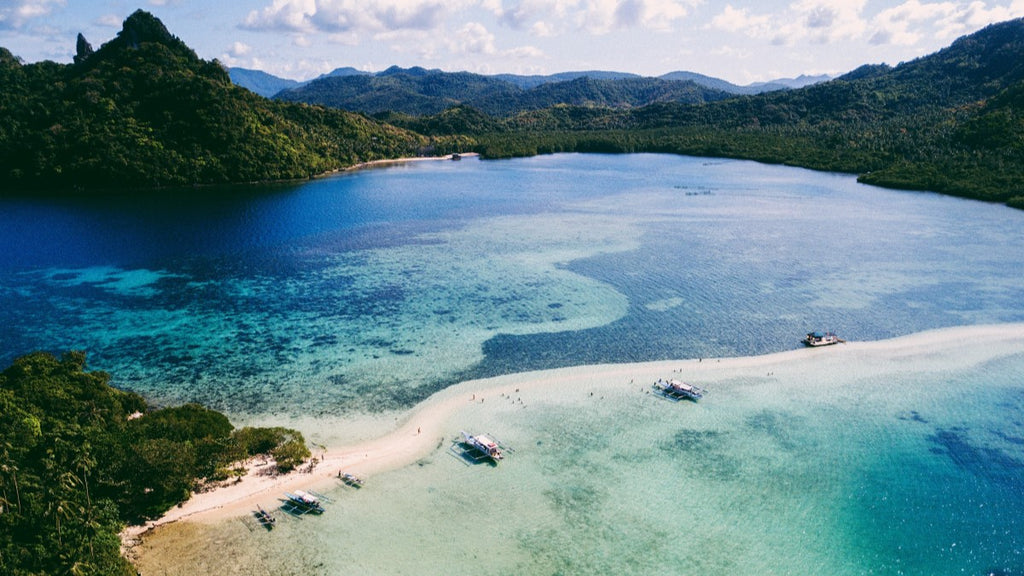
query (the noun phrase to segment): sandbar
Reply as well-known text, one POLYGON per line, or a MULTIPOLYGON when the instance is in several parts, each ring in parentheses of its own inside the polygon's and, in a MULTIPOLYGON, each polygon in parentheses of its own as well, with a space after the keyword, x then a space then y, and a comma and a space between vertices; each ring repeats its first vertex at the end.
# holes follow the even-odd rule
POLYGON ((644 388, 660 378, 679 377, 700 383, 742 376, 816 370, 823 373, 842 370, 843 363, 856 362, 877 366, 880 373, 907 362, 925 360, 930 370, 942 371, 1024 352, 1024 322, 939 329, 881 341, 844 343, 820 348, 803 348, 759 356, 728 358, 704 358, 624 364, 591 365, 514 374, 462 383, 439 392, 411 410, 396 416, 393 430, 378 438, 350 445, 330 446, 314 452, 320 462, 311 470, 275 476, 259 473, 271 464, 253 464, 240 482, 197 494, 156 521, 128 528, 121 536, 129 545, 144 532, 158 526, 179 521, 211 523, 248 514, 258 506, 277 507, 281 493, 298 489, 318 489, 338 486, 338 472, 347 472, 371 480, 374 475, 408 466, 448 443, 459 430, 459 415, 468 410, 485 410, 487 398, 492 405, 514 397, 540 399, 548 402, 573 401, 566 392, 582 387, 591 392, 644 388))

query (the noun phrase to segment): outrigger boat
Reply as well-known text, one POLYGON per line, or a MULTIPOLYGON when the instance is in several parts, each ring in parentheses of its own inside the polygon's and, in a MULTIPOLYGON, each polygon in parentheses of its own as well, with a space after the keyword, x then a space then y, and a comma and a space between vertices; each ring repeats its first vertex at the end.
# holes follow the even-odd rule
POLYGON ((339 473, 339 478, 347 485, 356 488, 361 488, 363 485, 363 480, 349 473, 339 473))
POLYGON ((504 458, 507 452, 512 452, 512 449, 502 445, 500 441, 488 434, 473 435, 463 431, 461 441, 457 440, 453 443, 450 450, 454 456, 461 458, 467 464, 479 463, 483 461, 489 461, 494 465, 504 458))
POLYGON ((254 515, 261 526, 262 526, 268 530, 272 530, 277 520, 268 511, 257 505, 257 510, 254 515))
POLYGON ((322 514, 325 510, 320 500, 317 496, 298 489, 295 493, 285 493, 287 510, 290 513, 298 515, 306 514, 310 513, 315 514, 322 514))
POLYGON ((836 344, 845 341, 838 337, 834 332, 809 332, 802 341, 806 346, 815 347, 836 344))
POLYGON ((502 452, 497 442, 485 435, 471 435, 464 431, 462 433, 465 443, 485 456, 496 462, 504 457, 502 452))
POLYGON ((699 387, 674 379, 666 380, 660 379, 652 385, 662 395, 667 398, 674 400, 688 399, 695 401, 700 399, 707 391, 699 387))

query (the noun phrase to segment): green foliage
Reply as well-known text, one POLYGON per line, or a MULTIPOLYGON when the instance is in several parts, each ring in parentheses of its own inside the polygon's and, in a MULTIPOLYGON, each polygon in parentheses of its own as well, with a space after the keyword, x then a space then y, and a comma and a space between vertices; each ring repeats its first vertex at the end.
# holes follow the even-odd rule
POLYGON ((236 448, 237 452, 245 457, 260 455, 269 455, 275 460, 278 471, 283 473, 291 471, 311 456, 311 452, 306 445, 302 434, 295 430, 280 427, 266 428, 257 428, 245 427, 235 431, 232 435, 232 441, 236 448))
POLYGON ((114 188, 207 184, 305 178, 367 160, 413 153, 426 142, 422 137, 353 114, 270 101, 233 85, 219 63, 200 60, 185 44, 168 33, 159 20, 140 10, 127 19, 119 36, 71 66, 45 62, 23 65, 6 50, 0 51, 0 176, 9 187, 42 186, 65 189, 114 188))
POLYGON ((285 436, 284 440, 271 451, 271 455, 275 460, 277 468, 280 472, 287 472, 294 469, 311 456, 311 452, 306 445, 300 432, 294 431, 289 431, 290 433, 285 436))
POLYGON ((474 151, 493 158, 560 152, 658 152, 742 158, 860 174, 861 181, 882 186, 927 190, 1019 205, 1024 192, 1024 20, 1008 21, 962 38, 936 54, 895 66, 864 66, 836 80, 799 89, 735 97, 686 82, 637 78, 604 79, 580 78, 525 89, 498 78, 415 69, 324 79, 291 94, 337 106, 356 100, 361 110, 378 111, 386 123, 335 109, 267 100, 232 85, 218 62, 204 62, 147 13, 132 14, 119 36, 91 54, 83 48, 75 65, 64 66, 48 62, 26 65, 0 47, 0 177, 9 188, 47 186, 65 188, 176 186, 197 184, 303 178, 369 160, 411 155, 474 151))
MULTIPOLYGON (((624 111, 563 105, 519 114, 492 128, 484 126, 473 134, 473 149, 488 157, 506 157, 565 151, 656 152, 742 158, 801 166, 821 170, 859 173, 861 182, 896 188, 927 190, 1019 206, 1024 184, 1024 19, 991 26, 935 54, 892 68, 867 66, 839 79, 803 89, 768 93, 697 105, 662 103, 624 111)), ((405 124, 430 134, 436 128, 431 118, 405 124)))
POLYGON ((225 416, 194 404, 151 410, 139 395, 112 388, 107 373, 85 371, 85 354, 73 351, 60 357, 38 352, 17 359, 0 374, 0 573, 16 575, 43 574, 134 574, 133 568, 121 557, 119 532, 125 523, 156 517, 189 497, 200 479, 214 477, 233 461, 258 453, 280 453, 284 470, 296 467, 310 454, 300 433, 283 428, 234 430, 225 416))
POLYGON ((581 77, 569 80, 548 82, 526 89, 501 78, 462 72, 449 73, 419 68, 405 69, 394 67, 376 75, 362 74, 322 78, 277 94, 275 98, 295 102, 303 102, 369 114, 396 113, 413 116, 441 114, 451 107, 468 106, 492 117, 504 117, 526 111, 542 109, 557 105, 568 105, 610 108, 630 108, 658 102, 696 103, 723 99, 729 97, 728 93, 699 85, 694 82, 653 78, 603 78, 581 77))

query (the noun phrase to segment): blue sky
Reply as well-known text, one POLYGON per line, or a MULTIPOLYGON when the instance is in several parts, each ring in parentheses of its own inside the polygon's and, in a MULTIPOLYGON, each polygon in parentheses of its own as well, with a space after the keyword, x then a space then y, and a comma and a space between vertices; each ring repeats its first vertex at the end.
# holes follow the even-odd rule
POLYGON ((699 72, 741 84, 803 74, 839 74, 868 63, 900 63, 938 50, 960 36, 996 22, 1024 16, 1024 0, 921 1, 917 0, 547 0, 136 0, 0 0, 0 44, 28 63, 46 59, 70 63, 79 31, 97 48, 115 36, 127 16, 138 8, 152 12, 204 59, 218 59, 227 65, 259 69, 287 78, 307 79, 345 65, 373 72, 394 65, 489 73, 545 74, 574 70, 614 70, 654 76, 677 70, 699 72))

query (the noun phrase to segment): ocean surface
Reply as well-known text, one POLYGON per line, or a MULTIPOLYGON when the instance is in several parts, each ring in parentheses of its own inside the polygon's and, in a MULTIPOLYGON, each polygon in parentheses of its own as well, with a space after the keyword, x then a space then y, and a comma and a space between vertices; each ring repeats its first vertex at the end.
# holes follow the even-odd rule
MULTIPOLYGON (((419 162, 287 185, 175 191, 94 199, 0 200, 0 364, 33 350, 86 350, 91 368, 109 371, 115 385, 138 391, 158 404, 197 401, 228 412, 236 422, 345 421, 402 410, 457 382, 531 370, 604 363, 748 356, 795 349, 808 330, 834 330, 848 340, 880 340, 936 328, 1024 321, 1024 211, 926 193, 884 190, 858 184, 853 177, 749 162, 659 155, 557 155, 504 161, 419 162)), ((517 455, 499 468, 464 466, 439 452, 413 466, 381 476, 355 495, 338 488, 336 508, 321 517, 292 521, 267 534, 238 519, 218 527, 174 525, 157 537, 190 544, 147 573, 361 574, 1024 574, 1024 353, 936 372, 920 361, 879 375, 868 360, 849 364, 824 383, 813 373, 722 376, 704 403, 679 405, 656 402, 639 390, 599 401, 545 402, 477 424, 516 442, 517 455)))
POLYGON ((849 339, 874 340, 940 327, 1024 321, 1024 211, 924 193, 890 191, 859 185, 853 177, 748 162, 659 155, 557 155, 505 161, 418 162, 285 186, 205 189, 82 200, 0 200, 0 363, 34 350, 85 350, 91 367, 112 373, 114 384, 140 392, 158 404, 197 401, 235 415, 323 415, 410 407, 433 392, 462 380, 535 369, 595 363, 759 354, 795 348, 809 330, 834 330, 849 339))

